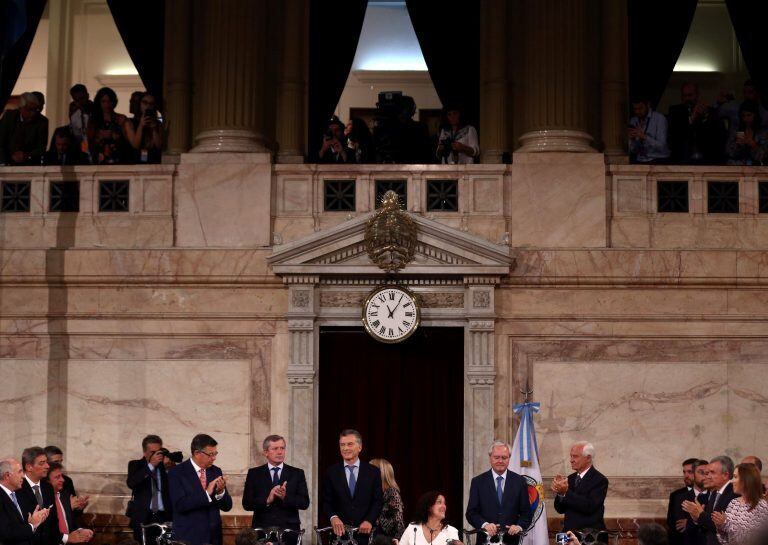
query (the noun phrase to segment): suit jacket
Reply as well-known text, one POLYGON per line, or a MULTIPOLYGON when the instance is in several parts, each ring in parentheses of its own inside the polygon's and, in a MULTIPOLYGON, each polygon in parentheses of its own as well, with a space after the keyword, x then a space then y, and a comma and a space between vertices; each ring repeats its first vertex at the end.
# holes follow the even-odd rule
MULTIPOLYGON (((132 496, 125 513, 131 520, 133 527, 146 522, 149 518, 152 495, 152 477, 145 458, 129 461, 126 484, 132 491, 132 496)), ((169 490, 168 477, 164 464, 159 465, 161 493, 164 509, 170 521, 172 506, 169 490)))
MULTIPOLYGON (((32 545, 35 535, 30 525, 18 511, 12 501, 4 490, 0 489, 0 542, 6 545, 32 545)), ((17 502, 18 500, 18 490, 17 492, 17 502)))
POLYGON ((724 127, 716 112, 713 108, 707 108, 707 112, 699 117, 691 124, 689 120, 689 107, 685 104, 671 105, 668 112, 668 142, 673 161, 685 163, 689 162, 710 163, 722 161, 724 157, 726 135, 724 127), (701 154, 701 158, 696 159, 692 156, 697 152, 701 154))
POLYGON ((591 466, 576 489, 575 484, 576 472, 568 476, 568 490, 564 496, 556 496, 554 503, 555 508, 558 513, 564 514, 564 531, 574 531, 588 528, 597 529, 605 529, 604 516, 604 505, 609 483, 608 479, 593 467, 591 466))
MULTIPOLYGON (((41 481, 40 486, 44 507, 53 506, 47 518, 36 530, 33 542, 37 545, 58 545, 61 541, 61 535, 58 528, 58 520, 54 502, 54 492, 52 487, 47 481, 41 481)), ((22 488, 16 492, 17 499, 26 519, 34 511, 38 504, 33 491, 26 478, 22 482, 22 488)))
POLYGON ((350 495, 343 462, 336 463, 329 468, 324 478, 322 492, 323 510, 328 519, 335 515, 348 525, 357 526, 365 520, 375 525, 383 506, 383 494, 379 469, 365 462, 360 461, 354 497, 350 495))
POLYGON ((23 164, 39 165, 41 158, 45 152, 48 138, 48 119, 44 116, 38 115, 35 120, 24 123, 24 127, 20 127, 20 110, 7 110, 0 119, 0 163, 11 164, 11 154, 16 151, 22 151, 32 155, 31 159, 23 164))
MULTIPOLYGON (((176 540, 185 542, 189 545, 201 545, 205 544, 222 545, 222 525, 220 511, 231 511, 233 504, 230 494, 226 489, 221 499, 210 497, 202 487, 199 476, 195 471, 189 459, 172 468, 168 473, 168 484, 173 515, 173 532, 176 540)), ((208 483, 222 475, 221 469, 216 466, 211 466, 206 471, 206 479, 208 483)))
POLYGON ((288 528, 296 530, 300 530, 299 510, 307 509, 310 503, 305 475, 303 470, 284 464, 280 476, 280 483, 286 482, 286 496, 284 500, 277 498, 268 507, 266 500, 273 486, 272 477, 267 464, 249 469, 246 479, 242 500, 242 505, 245 510, 254 512, 252 519, 252 528, 264 528, 269 527, 288 528))
MULTIPOLYGON (((79 526, 76 520, 74 511, 72 510, 71 503, 71 495, 64 488, 60 493, 60 499, 62 508, 69 532, 70 533, 78 529, 79 526)), ((56 510, 56 505, 51 511, 56 510)))
POLYGON ((531 522, 531 509, 527 483, 522 476, 514 472, 507 470, 501 504, 499 504, 496 490, 495 473, 491 469, 472 478, 466 514, 466 519, 475 529, 480 529, 485 522, 504 525, 520 525, 525 531, 531 522))
POLYGON ((715 500, 712 495, 717 494, 717 491, 710 491, 708 501, 703 512, 699 517, 697 523, 702 536, 699 540, 700 543, 705 543, 708 545, 718 545, 719 543, 717 536, 717 529, 711 518, 711 513, 714 511, 724 512, 732 500, 741 496, 735 493, 730 482, 720 495, 715 500))
POLYGON ((670 545, 683 545, 684 541, 684 532, 679 532, 676 528, 677 520, 686 519, 688 525, 692 524, 690 517, 686 512, 682 510, 682 502, 686 500, 694 501, 693 491, 686 486, 681 488, 677 489, 670 493, 666 520, 667 522, 669 541, 670 545))

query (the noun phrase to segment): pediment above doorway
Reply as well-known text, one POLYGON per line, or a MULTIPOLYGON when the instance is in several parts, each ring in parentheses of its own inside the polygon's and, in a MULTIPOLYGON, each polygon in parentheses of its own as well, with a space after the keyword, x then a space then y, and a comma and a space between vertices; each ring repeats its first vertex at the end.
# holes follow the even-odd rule
MULTIPOLYGON (((414 260, 397 274, 403 277, 446 277, 470 279, 483 277, 499 279, 508 275, 514 262, 509 247, 492 243, 486 240, 421 216, 408 213, 417 225, 417 242, 414 260)), ((276 246, 268 260, 275 274, 286 279, 297 276, 370 277, 382 277, 385 273, 371 262, 365 249, 365 224, 376 212, 372 212, 329 229, 321 231, 285 245, 276 246)))

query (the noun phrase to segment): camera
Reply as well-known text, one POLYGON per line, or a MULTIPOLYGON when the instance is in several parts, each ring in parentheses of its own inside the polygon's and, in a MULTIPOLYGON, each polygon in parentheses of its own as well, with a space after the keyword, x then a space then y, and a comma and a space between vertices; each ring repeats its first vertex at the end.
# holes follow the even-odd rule
POLYGON ((455 141, 453 137, 449 136, 439 141, 440 146, 442 146, 442 157, 448 158, 453 152, 452 145, 455 141))
POLYGON ((558 532, 555 537, 555 541, 557 545, 566 545, 570 540, 569 536, 566 533, 562 532, 558 532))
POLYGON ((183 462, 183 453, 180 451, 170 452, 167 448, 162 448, 157 452, 162 452, 163 456, 169 459, 175 463, 178 464, 183 462))

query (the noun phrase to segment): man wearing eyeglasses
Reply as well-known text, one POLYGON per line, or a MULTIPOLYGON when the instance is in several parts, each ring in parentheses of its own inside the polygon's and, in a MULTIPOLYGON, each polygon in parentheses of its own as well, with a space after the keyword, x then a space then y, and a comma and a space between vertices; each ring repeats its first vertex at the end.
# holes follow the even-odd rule
POLYGON ((191 442, 191 457, 168 472, 168 478, 173 514, 173 531, 175 539, 191 545, 222 545, 222 532, 221 511, 230 511, 234 505, 226 487, 226 479, 221 469, 213 464, 218 454, 216 440, 205 434, 197 434, 191 442))
POLYGON ((43 109, 39 98, 33 93, 23 93, 20 97, 20 107, 16 110, 7 110, 0 120, 0 164, 11 165, 23 165, 40 164, 42 156, 45 152, 48 138, 48 119, 40 113, 43 109))

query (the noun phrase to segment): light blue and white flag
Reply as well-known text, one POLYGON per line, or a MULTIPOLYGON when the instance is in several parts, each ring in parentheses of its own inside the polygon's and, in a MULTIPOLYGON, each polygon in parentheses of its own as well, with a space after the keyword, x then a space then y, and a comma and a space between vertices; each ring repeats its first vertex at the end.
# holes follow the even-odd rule
POLYGON ((514 406, 514 412, 520 417, 520 423, 513 444, 509 469, 524 476, 528 484, 528 491, 532 514, 532 522, 523 541, 523 545, 549 545, 546 511, 544 501, 544 489, 540 469, 538 448, 533 418, 533 414, 540 412, 540 403, 525 402, 514 406))

